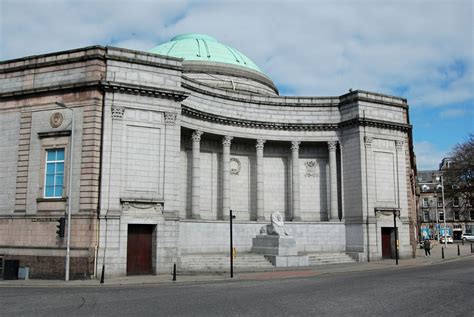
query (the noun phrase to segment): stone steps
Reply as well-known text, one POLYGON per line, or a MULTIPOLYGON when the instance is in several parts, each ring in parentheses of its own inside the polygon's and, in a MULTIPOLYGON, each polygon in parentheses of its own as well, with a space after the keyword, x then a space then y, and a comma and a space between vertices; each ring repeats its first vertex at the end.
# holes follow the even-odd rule
POLYGON ((325 265, 332 264, 351 263, 355 263, 356 261, 348 255, 342 252, 323 252, 321 253, 308 253, 309 261, 311 266, 325 265))
MULTIPOLYGON (((230 262, 229 255, 224 253, 202 253, 198 254, 188 254, 182 255, 177 269, 182 272, 228 272, 229 270, 230 262)), ((237 271, 244 272, 272 270, 275 268, 263 255, 243 252, 238 254, 236 259, 234 259, 234 269, 237 271)), ((324 252, 320 253, 308 253, 309 261, 310 266, 314 266, 345 263, 355 263, 355 260, 346 254, 341 252, 324 252)))
MULTIPOLYGON (((182 255, 180 259, 179 268, 180 272, 224 272, 229 271, 230 261, 228 254, 221 253, 219 254, 190 254, 182 255)), ((273 265, 262 255, 247 253, 239 253, 234 261, 234 269, 241 271, 258 271, 268 269, 273 269, 273 265)))

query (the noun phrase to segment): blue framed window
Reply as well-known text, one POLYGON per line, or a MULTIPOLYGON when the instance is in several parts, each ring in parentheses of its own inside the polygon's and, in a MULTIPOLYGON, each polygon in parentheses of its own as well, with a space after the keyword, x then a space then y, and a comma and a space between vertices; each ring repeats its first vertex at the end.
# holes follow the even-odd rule
POLYGON ((56 148, 47 150, 46 151, 45 176, 44 198, 61 198, 63 193, 64 169, 64 160, 65 148, 56 148))

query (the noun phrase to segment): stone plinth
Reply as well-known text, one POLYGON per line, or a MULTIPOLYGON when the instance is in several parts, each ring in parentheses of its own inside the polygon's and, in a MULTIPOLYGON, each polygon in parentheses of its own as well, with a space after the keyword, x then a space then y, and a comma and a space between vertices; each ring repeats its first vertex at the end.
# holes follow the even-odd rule
POLYGON ((307 255, 297 255, 296 240, 291 236, 269 235, 260 235, 252 239, 252 247, 251 252, 255 253, 262 254, 276 267, 296 267, 309 266, 309 259, 307 255))
POLYGON ((251 252, 261 254, 267 255, 282 256, 297 255, 297 251, 295 239, 290 236, 268 235, 260 235, 252 239, 252 247, 251 252))
POLYGON ((281 256, 266 255, 264 256, 276 267, 300 267, 309 266, 309 257, 306 255, 281 256))

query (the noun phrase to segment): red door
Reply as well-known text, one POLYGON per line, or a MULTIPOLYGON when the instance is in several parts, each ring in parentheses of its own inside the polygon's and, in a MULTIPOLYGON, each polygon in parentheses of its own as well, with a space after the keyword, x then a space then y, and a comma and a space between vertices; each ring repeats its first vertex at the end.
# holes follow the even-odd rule
POLYGON ((155 225, 141 225, 129 224, 128 227, 127 252, 127 275, 135 275, 152 274, 152 238, 155 225))
POLYGON ((381 228, 382 236, 382 258, 391 258, 392 253, 391 250, 392 250, 391 235, 392 228, 381 228))

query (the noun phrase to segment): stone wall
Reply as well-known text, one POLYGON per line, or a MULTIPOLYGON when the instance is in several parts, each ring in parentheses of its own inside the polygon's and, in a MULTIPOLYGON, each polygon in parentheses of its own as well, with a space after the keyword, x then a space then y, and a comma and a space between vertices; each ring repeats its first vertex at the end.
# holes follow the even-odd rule
MULTIPOLYGON (((295 238, 297 247, 299 252, 346 252, 346 239, 344 223, 334 222, 316 222, 296 223, 286 222, 285 226, 290 235, 295 238)), ((198 221, 187 220, 179 222, 179 249, 181 254, 209 252, 228 252, 229 248, 229 222, 217 221, 198 221)), ((267 224, 263 222, 246 222, 236 221, 233 226, 233 236, 234 246, 241 252, 249 252, 252 246, 252 238, 259 234, 261 227, 267 224)))

